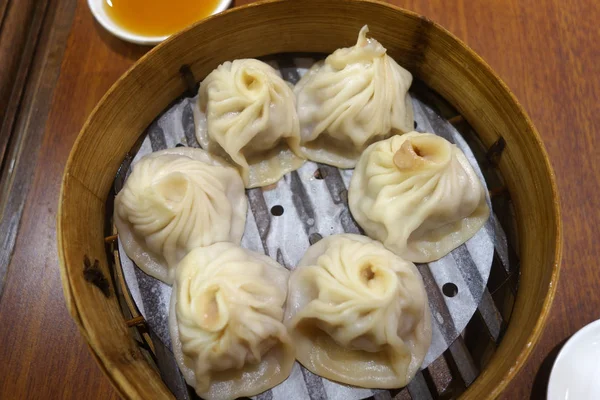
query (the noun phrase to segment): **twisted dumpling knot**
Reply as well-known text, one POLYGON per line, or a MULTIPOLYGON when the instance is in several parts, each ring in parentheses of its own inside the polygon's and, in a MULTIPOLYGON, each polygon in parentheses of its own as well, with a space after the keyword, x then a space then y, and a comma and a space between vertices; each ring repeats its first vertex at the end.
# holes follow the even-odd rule
POLYGON ((366 63, 372 63, 375 59, 383 57, 387 51, 377 40, 370 38, 366 36, 369 31, 367 24, 360 29, 356 45, 352 47, 339 49, 329 56, 328 61, 332 67, 341 70, 347 67, 348 65, 361 62, 366 63))
POLYGON ((339 290, 320 292, 320 296, 332 296, 326 300, 341 303, 358 299, 368 296, 370 300, 375 300, 379 304, 371 303, 374 308, 381 306, 385 302, 392 301, 398 284, 396 276, 390 268, 389 261, 385 257, 368 253, 370 246, 360 243, 348 243, 344 240, 341 240, 331 246, 328 252, 317 259, 317 266, 315 270, 317 287, 334 287, 339 290))
POLYGON ((443 169, 447 167, 451 161, 452 149, 452 145, 448 142, 441 138, 436 136, 435 137, 426 135, 408 138, 402 144, 398 150, 394 153, 393 160, 396 167, 401 171, 413 171, 425 168, 434 168, 443 169))
MULTIPOLYGON (((282 322, 283 312, 281 307, 285 298, 285 292, 280 289, 271 287, 269 282, 251 275, 243 277, 233 277, 226 275, 208 277, 198 274, 192 279, 178 281, 177 317, 183 353, 194 359, 196 377, 205 375, 209 371, 224 371, 230 369, 240 369, 246 364, 255 364, 260 362, 264 354, 276 344, 276 338, 288 337, 282 322), (201 334, 206 340, 202 343, 196 338, 201 334)), ((206 380, 207 386, 211 380, 206 380)), ((202 390, 208 390, 206 385, 202 390)))
POLYGON ((386 314, 397 312, 395 301, 401 292, 398 278, 386 257, 369 254, 369 244, 351 243, 340 240, 325 254, 318 258, 314 273, 318 296, 304 311, 311 313, 332 316, 326 320, 319 320, 317 325, 331 336, 339 345, 352 349, 370 351, 380 351, 387 343, 384 325, 379 324, 380 321, 387 319, 386 314), (348 320, 357 322, 351 325, 346 324, 348 320))

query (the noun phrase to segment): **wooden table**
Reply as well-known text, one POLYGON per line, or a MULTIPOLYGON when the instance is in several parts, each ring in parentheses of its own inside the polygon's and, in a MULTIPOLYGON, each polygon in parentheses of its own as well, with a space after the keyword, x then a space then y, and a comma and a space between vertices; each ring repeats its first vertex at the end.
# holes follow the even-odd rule
MULTIPOLYGON (((47 399, 111 399, 119 397, 94 361, 65 308, 58 266, 55 233, 56 211, 62 172, 72 145, 87 116, 105 92, 147 49, 122 42, 106 33, 93 19, 84 0, 0 0, 0 154, 1 166, 0 193, 0 351, 0 399, 42 398, 47 399)), ((532 356, 504 394, 507 399, 543 397, 549 371, 557 351, 566 338, 587 323, 600 317, 600 295, 596 295, 600 277, 600 247, 595 243, 600 234, 600 133, 600 7, 592 0, 475 0, 394 0, 396 4, 425 15, 438 22, 465 41, 488 62, 505 81, 529 113, 542 136, 555 169, 562 203, 565 243, 560 284, 545 331, 532 356)))

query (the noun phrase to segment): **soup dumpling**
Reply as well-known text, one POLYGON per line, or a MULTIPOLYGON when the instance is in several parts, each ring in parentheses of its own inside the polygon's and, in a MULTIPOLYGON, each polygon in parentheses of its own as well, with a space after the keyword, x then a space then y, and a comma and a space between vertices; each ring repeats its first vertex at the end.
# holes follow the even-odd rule
POLYGON ((247 205, 243 183, 237 171, 224 162, 200 149, 180 147, 151 153, 135 164, 131 173, 115 200, 114 220, 118 230, 119 237, 127 255, 146 273, 169 284, 173 282, 175 265, 192 249, 222 241, 240 242, 245 228, 247 205))
POLYGON ((310 247, 290 277, 289 291, 285 320, 296 345, 298 361, 312 372, 328 379, 355 386, 370 388, 398 388, 406 385, 420 368, 431 342, 431 319, 427 296, 422 279, 414 264, 407 262, 383 247, 380 243, 361 235, 344 234, 326 237, 310 247))
POLYGON ((414 122, 412 103, 408 91, 412 81, 412 75, 387 54, 385 48, 374 39, 367 38, 368 27, 365 25, 360 31, 356 45, 352 47, 338 49, 323 61, 316 64, 305 74, 295 87, 298 114, 301 128, 302 148, 308 159, 342 168, 353 168, 362 152, 369 144, 395 134, 400 134, 412 131, 414 122))
POLYGON ((178 266, 170 304, 169 325, 174 355, 187 383, 194 387, 199 396, 208 400, 222 400, 255 395, 276 386, 288 377, 295 361, 294 345, 282 321, 287 291, 288 270, 267 256, 244 249, 230 243, 218 243, 208 247, 195 249, 186 256, 178 266))
POLYGON ((305 162, 300 148, 299 125, 295 107, 295 100, 292 89, 280 76, 279 72, 264 62, 253 59, 242 59, 224 63, 208 75, 200 85, 198 106, 200 111, 196 113, 197 138, 201 146, 211 152, 229 159, 239 171, 247 188, 266 186, 279 180, 283 175, 300 167, 305 162))
POLYGON ((386 247, 407 260, 421 263, 437 260, 468 240, 484 225, 490 213, 486 198, 486 189, 460 149, 443 138, 433 134, 412 132, 401 136, 396 136, 372 145, 365 151, 355 169, 349 188, 349 207, 354 218, 369 236, 382 242, 386 247))

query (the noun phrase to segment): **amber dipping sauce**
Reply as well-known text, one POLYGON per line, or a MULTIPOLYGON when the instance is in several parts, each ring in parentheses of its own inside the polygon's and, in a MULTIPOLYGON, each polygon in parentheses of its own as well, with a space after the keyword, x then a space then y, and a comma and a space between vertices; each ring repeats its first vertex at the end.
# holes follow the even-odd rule
POLYGON ((166 36, 174 33, 197 21, 210 15, 217 7, 219 0, 105 0, 104 6, 109 17, 122 28, 134 34, 146 36, 166 36))

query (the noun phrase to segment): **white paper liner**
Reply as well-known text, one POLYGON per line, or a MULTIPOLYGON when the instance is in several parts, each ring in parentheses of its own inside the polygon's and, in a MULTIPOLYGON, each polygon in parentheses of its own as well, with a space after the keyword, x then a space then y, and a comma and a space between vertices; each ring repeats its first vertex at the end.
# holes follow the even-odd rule
MULTIPOLYGON (((293 269, 309 246, 311 236, 318 234, 323 237, 344 232, 362 233, 350 215, 344 190, 348 189, 352 170, 342 170, 308 161, 296 171, 285 175, 274 188, 248 190, 249 207, 242 246, 269 255, 289 269, 293 269), (270 210, 275 205, 284 207, 282 216, 272 216, 270 210), (314 172, 319 168, 328 172, 324 179, 317 179, 314 172), (305 235, 299 235, 298 231, 304 231, 305 235)), ((475 312, 485 290, 493 259, 495 247, 504 265, 508 265, 508 253, 505 234, 493 213, 485 225, 473 238, 438 261, 418 266, 421 272, 426 267, 434 282, 425 281, 430 300, 435 290, 437 298, 443 298, 443 305, 430 302, 433 330, 432 343, 423 363, 423 369, 444 353, 465 327, 475 312), (447 283, 455 283, 459 292, 453 297, 442 295, 442 286, 447 283)), ((135 302, 148 324, 167 347, 171 346, 168 327, 168 316, 171 287, 143 273, 125 254, 119 241, 119 252, 126 282, 135 302)), ((257 397, 278 400, 313 399, 356 400, 374 396, 388 399, 387 391, 353 388, 316 376, 297 363, 286 382, 257 397)), ((149 127, 148 134, 133 161, 132 165, 145 155, 151 152, 180 145, 199 147, 194 135, 194 111, 196 98, 184 98, 174 104, 149 127)), ((435 133, 454 143, 462 150, 483 183, 483 175, 473 153, 459 132, 447 121, 438 116, 432 108, 413 97, 414 113, 418 131, 435 133)), ((280 70, 284 79, 294 83, 314 61, 309 58, 286 58, 278 65, 275 61, 268 62, 280 70)))

